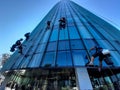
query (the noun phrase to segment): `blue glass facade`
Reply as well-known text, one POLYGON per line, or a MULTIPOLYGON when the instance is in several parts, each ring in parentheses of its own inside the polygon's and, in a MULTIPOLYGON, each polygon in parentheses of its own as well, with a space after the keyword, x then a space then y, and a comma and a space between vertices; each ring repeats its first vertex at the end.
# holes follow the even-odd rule
MULTIPOLYGON (((26 47, 23 47, 23 51, 24 55, 20 55, 17 50, 10 58, 6 63, 2 69, 2 71, 10 70, 29 69, 51 68, 68 68, 85 67, 86 63, 90 61, 89 60, 91 55, 92 54, 88 52, 90 48, 96 45, 98 45, 104 48, 108 48, 111 52, 112 60, 114 67, 120 68, 120 47, 119 49, 120 43, 120 38, 119 40, 120 35, 120 31, 105 21, 83 8, 73 2, 65 0, 66 1, 62 0, 54 6, 41 22, 37 26, 33 31, 30 36, 30 38, 28 41, 24 41, 22 45, 26 45, 26 47), (64 29, 60 29, 59 26, 59 20, 62 16, 66 18, 66 28, 64 29), (46 23, 47 21, 51 21, 51 28, 47 30, 46 29, 46 23), (24 56, 27 55, 27 57, 24 56)), ((95 65, 99 65, 99 61, 97 57, 94 63, 95 65)), ((109 65, 105 64, 107 63, 103 61, 103 67, 109 67, 109 65)), ((110 77, 105 77, 106 81, 110 79, 110 77)), ((110 81, 112 80, 108 81, 106 82, 112 82, 110 81)))
MULTIPOLYGON (((120 48, 119 50, 120 41, 118 37, 120 37, 120 33, 117 29, 98 17, 81 7, 72 2, 61 1, 61 2, 54 6, 53 8, 45 17, 40 23, 34 30, 31 34, 29 41, 23 43, 27 46, 25 47, 24 47, 23 51, 24 55, 22 55, 18 55, 20 54, 16 51, 11 57, 5 65, 3 69, 6 70, 13 69, 30 68, 36 68, 43 67, 47 64, 52 64, 49 66, 54 67, 58 67, 67 66, 74 67, 76 64, 76 59, 74 59, 74 52, 83 52, 82 60, 80 57, 78 57, 79 61, 83 60, 84 64, 78 64, 78 66, 85 66, 86 61, 84 57, 86 55, 90 56, 90 52, 89 54, 88 51, 92 46, 99 45, 104 48, 106 48, 110 49, 114 66, 120 66, 119 58, 120 56, 120 48), (67 24, 65 29, 61 30, 59 28, 59 20, 61 17, 65 17, 67 21, 67 24), (48 30, 44 29, 46 28, 46 23, 48 20, 52 22, 51 28, 48 30), (25 54, 29 56, 28 57, 24 57, 25 54)), ((96 60, 95 64, 98 64, 98 60, 96 60)))

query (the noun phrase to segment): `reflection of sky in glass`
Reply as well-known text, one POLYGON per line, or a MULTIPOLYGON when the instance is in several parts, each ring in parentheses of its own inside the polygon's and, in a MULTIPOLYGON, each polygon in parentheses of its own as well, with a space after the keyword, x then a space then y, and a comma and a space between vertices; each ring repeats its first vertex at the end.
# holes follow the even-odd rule
MULTIPOLYGON (((97 17, 93 16, 88 12, 82 13, 82 8, 78 8, 81 9, 77 11, 77 6, 74 5, 76 4, 71 3, 71 6, 73 6, 73 9, 70 8, 66 8, 69 12, 69 10, 70 9, 71 13, 72 11, 71 15, 68 15, 70 17, 65 19, 68 20, 71 18, 73 18, 66 24, 67 27, 65 29, 59 30, 59 24, 58 24, 54 27, 49 30, 46 30, 45 28, 46 24, 46 20, 51 20, 53 24, 59 20, 58 16, 60 17, 61 14, 60 13, 56 15, 57 11, 64 13, 65 10, 61 11, 60 10, 62 9, 54 9, 58 7, 57 6, 52 10, 34 30, 30 37, 29 41, 26 41, 25 45, 27 46, 26 49, 23 50, 24 54, 28 54, 30 59, 27 58, 22 55, 21 54, 22 58, 20 56, 18 59, 16 56, 14 60, 14 57, 12 61, 14 61, 15 62, 10 62, 8 66, 9 68, 13 67, 14 69, 18 67, 17 66, 20 68, 25 67, 37 67, 41 66, 45 67, 56 66, 74 66, 72 65, 79 66, 84 66, 89 60, 87 59, 86 61, 86 56, 89 57, 93 54, 89 52, 88 52, 90 48, 96 45, 99 45, 103 47, 108 47, 109 49, 116 50, 116 49, 112 43, 110 43, 110 40, 116 40, 116 37, 120 35, 116 34, 118 32, 114 30, 110 32, 108 28, 105 27, 108 26, 104 21, 99 22, 99 23, 96 21, 100 21, 97 17), (79 21, 80 19, 81 26, 77 25, 76 26, 77 20, 74 20, 74 17, 78 17, 79 21), (87 15, 89 15, 91 19, 89 19, 88 20, 87 15), (103 25, 102 27, 101 22, 105 25, 103 25), (68 23, 71 26, 67 26, 68 23), (96 18, 95 21, 92 19, 96 18), (110 33, 112 32, 116 32, 114 33, 110 33), (85 50, 87 51, 82 51, 85 50), (75 14, 76 12, 76 16, 75 14), (72 25, 71 23, 72 21, 72 25), (89 25, 89 29, 88 27, 89 25), (97 39, 96 37, 97 35, 97 39)), ((118 53, 115 55, 113 54, 115 61, 114 59, 114 64, 117 65, 118 59, 116 56, 120 57, 119 53, 118 53)), ((98 66, 99 62, 98 57, 97 59, 96 57, 94 62, 96 66, 97 64, 98 66)), ((107 64, 103 63, 104 66, 107 64)), ((66 17, 67 15, 67 13, 66 12, 66 17)), ((18 55, 18 53, 15 54, 18 55)))
POLYGON ((57 63, 58 67, 61 66, 72 66, 72 61, 71 56, 69 51, 64 51, 66 52, 58 52, 57 63))

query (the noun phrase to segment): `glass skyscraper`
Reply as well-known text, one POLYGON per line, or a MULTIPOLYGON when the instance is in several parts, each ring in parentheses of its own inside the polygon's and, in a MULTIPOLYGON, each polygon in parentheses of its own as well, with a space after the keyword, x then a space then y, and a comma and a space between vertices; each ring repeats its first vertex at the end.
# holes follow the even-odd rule
POLYGON ((31 33, 30 36, 29 40, 22 43, 23 47, 23 54, 18 53, 18 49, 15 52, 4 65, 1 71, 4 75, 6 75, 7 80, 11 80, 17 82, 18 84, 27 86, 29 84, 38 90, 37 88, 40 88, 40 90, 98 90, 101 88, 104 90, 120 90, 120 38, 119 40, 120 35, 120 31, 116 28, 97 16, 73 2, 68 0, 62 0, 56 4, 43 19, 31 33), (95 58, 94 62, 94 66, 90 67, 86 66, 86 65, 90 60, 90 58, 93 52, 89 52, 89 49, 94 46, 101 46, 101 47, 109 49, 111 53, 111 57, 107 60, 103 60, 102 65, 103 63, 103 66, 101 72, 98 71, 99 62, 98 58, 95 58), (60 19, 62 18, 64 17, 66 21, 62 27, 62 29, 60 25, 61 23, 60 19), (47 21, 50 21, 50 25, 48 28, 47 25, 47 21))

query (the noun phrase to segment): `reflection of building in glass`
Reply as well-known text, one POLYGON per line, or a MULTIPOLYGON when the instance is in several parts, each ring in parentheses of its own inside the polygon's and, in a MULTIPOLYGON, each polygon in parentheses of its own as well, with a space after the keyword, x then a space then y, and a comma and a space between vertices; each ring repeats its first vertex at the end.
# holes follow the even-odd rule
POLYGON ((120 38, 120 32, 116 28, 111 25, 85 9, 72 2, 68 0, 62 0, 53 7, 53 8, 45 17, 34 30, 31 34, 29 40, 24 42, 23 45, 26 45, 26 47, 23 47, 23 51, 24 55, 20 55, 17 50, 14 54, 13 54, 4 66, 1 72, 9 71, 6 74, 10 76, 9 79, 14 81, 21 85, 26 85, 30 84, 36 88, 42 88, 39 90, 73 90, 73 88, 77 88, 80 90, 93 90, 91 89, 97 90, 98 88, 102 88, 105 90, 109 89, 114 90, 119 90, 120 76, 120 41, 119 36, 120 38), (89 53, 89 49, 93 46, 96 46, 94 45, 98 45, 104 48, 108 48, 111 52, 111 60, 110 62, 110 58, 107 63, 107 61, 103 61, 103 67, 101 72, 98 71, 97 66, 99 65, 99 61, 97 57, 95 61, 94 60, 95 67, 86 67, 86 63, 88 63, 91 55, 91 53, 89 53), (59 19, 65 16, 66 22, 65 28, 60 29, 59 26, 59 19), (47 21, 51 21, 51 28, 50 28, 46 30, 47 25, 46 24, 47 21), (112 60, 112 64, 108 64, 111 62, 112 60))
POLYGON ((4 65, 5 62, 9 59, 10 55, 11 54, 5 53, 1 55, 0 60, 0 66, 4 65))

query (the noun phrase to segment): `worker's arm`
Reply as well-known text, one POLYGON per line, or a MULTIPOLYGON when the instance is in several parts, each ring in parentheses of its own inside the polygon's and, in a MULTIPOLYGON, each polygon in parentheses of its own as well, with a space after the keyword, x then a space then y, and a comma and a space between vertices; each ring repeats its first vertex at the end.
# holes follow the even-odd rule
POLYGON ((96 46, 95 46, 91 48, 90 49, 89 51, 96 49, 96 46))

